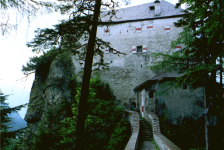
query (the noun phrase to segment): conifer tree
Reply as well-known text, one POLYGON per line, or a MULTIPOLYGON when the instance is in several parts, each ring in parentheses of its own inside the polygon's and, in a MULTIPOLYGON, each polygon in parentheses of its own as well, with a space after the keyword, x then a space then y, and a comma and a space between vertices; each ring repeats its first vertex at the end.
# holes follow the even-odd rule
MULTIPOLYGON (((82 86, 79 103, 76 130, 75 135, 75 141, 74 148, 78 149, 82 149, 83 145, 82 134, 84 130, 84 126, 87 113, 86 107, 88 98, 88 95, 85 93, 88 93, 89 83, 92 70, 92 64, 94 55, 99 55, 100 57, 97 68, 106 67, 103 57, 103 53, 102 49, 106 47, 104 46, 110 47, 109 43, 103 41, 103 40, 96 38, 96 34, 97 26, 101 22, 100 17, 100 11, 101 5, 108 7, 111 5, 106 3, 101 3, 101 0, 95 0, 97 1, 89 0, 82 1, 59 1, 63 4, 54 7, 64 13, 70 13, 70 18, 66 21, 62 21, 62 23, 56 26, 56 30, 50 29, 38 30, 36 38, 31 42, 27 44, 29 48, 32 47, 34 52, 39 52, 43 51, 47 51, 48 48, 53 46, 56 47, 59 54, 63 51, 70 51, 75 54, 81 52, 76 49, 82 49, 85 61, 85 65, 84 70, 82 86), (79 43, 80 38, 87 33, 89 37, 88 43, 83 44, 79 43)), ((28 68, 23 67, 23 71, 29 71, 24 74, 29 75, 33 70, 35 71, 36 67, 32 68, 32 61, 31 63, 27 64, 28 68)), ((110 1, 113 6, 117 4, 112 0, 110 1)), ((110 10, 108 14, 111 14, 110 10)))
POLYGON ((8 129, 12 128, 9 123, 12 121, 12 118, 8 117, 8 114, 19 111, 19 110, 27 105, 27 104, 17 106, 17 107, 10 108, 8 105, 8 103, 4 102, 8 99, 6 98, 10 95, 4 95, 0 90, 0 110, 1 118, 0 122, 1 126, 0 130, 1 138, 1 149, 5 149, 3 148, 9 145, 9 139, 12 138, 16 138, 16 136, 21 136, 21 133, 24 133, 24 128, 14 131, 8 131, 8 129))
MULTIPOLYGON (((210 113, 214 116, 214 115, 219 116, 219 120, 222 121, 221 116, 220 109, 223 104, 223 97, 221 96, 223 92, 222 87, 222 82, 221 82, 219 86, 216 82, 216 76, 218 71, 222 73, 223 63, 223 53, 224 43, 223 45, 224 35, 223 29, 224 23, 224 4, 222 0, 179 0, 177 7, 184 3, 187 7, 185 11, 186 15, 174 24, 178 27, 183 27, 184 29, 180 38, 173 44, 178 44, 183 43, 182 50, 175 52, 171 54, 156 55, 165 58, 161 61, 155 62, 155 65, 151 68, 155 70, 159 68, 163 70, 170 70, 174 69, 181 70, 185 72, 185 74, 177 79, 177 85, 184 84, 186 83, 195 87, 202 86, 204 87, 204 98, 205 108, 208 108, 210 113), (192 37, 188 41, 184 40, 183 34, 186 38, 187 34, 186 31, 190 32, 192 37)), ((217 121, 214 117, 210 119, 209 125, 206 123, 206 141, 207 149, 217 149, 214 147, 218 146, 217 141, 221 141, 213 134, 217 133, 217 127, 214 127, 213 123, 217 121)), ((222 75, 220 75, 220 82, 222 80, 222 75)))
POLYGON ((10 34, 10 30, 16 30, 18 26, 18 20, 22 19, 23 17, 27 17, 28 21, 28 24, 31 20, 31 18, 35 18, 38 11, 39 12, 45 12, 43 13, 51 12, 54 10, 52 8, 53 4, 54 3, 41 1, 33 0, 1 0, 0 3, 1 18, 0 25, 0 33, 3 35, 10 34))

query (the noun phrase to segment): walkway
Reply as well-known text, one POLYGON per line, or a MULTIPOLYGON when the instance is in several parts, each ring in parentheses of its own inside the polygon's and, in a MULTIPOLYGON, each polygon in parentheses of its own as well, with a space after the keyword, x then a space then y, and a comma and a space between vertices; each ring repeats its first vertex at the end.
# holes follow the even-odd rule
POLYGON ((156 150, 155 147, 156 146, 149 141, 138 141, 140 142, 139 145, 138 150, 156 150))
POLYGON ((152 135, 152 129, 150 124, 144 120, 140 120, 140 136, 139 141, 138 150, 156 150, 155 147, 156 146, 149 141, 153 138, 152 135))

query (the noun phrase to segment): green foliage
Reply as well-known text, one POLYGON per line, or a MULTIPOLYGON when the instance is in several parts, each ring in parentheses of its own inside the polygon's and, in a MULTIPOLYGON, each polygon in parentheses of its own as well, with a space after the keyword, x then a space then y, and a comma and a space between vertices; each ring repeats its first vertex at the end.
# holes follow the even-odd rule
POLYGON ((50 66, 52 62, 58 53, 56 49, 55 48, 51 50, 46 52, 45 54, 45 52, 39 57, 35 56, 31 58, 30 59, 28 63, 27 63, 25 67, 23 64, 22 68, 22 72, 23 71, 25 75, 30 74, 32 72, 36 72, 37 75, 41 77, 45 80, 49 71, 50 66))
POLYGON ((190 118, 179 118, 178 121, 177 125, 173 125, 168 118, 169 118, 169 114, 167 114, 166 107, 165 109, 162 116, 159 117, 161 129, 161 132, 169 139, 181 148, 181 149, 186 150, 190 149, 191 148, 196 148, 205 147, 205 142, 204 133, 205 135, 204 120, 200 118, 199 117, 196 121, 190 118))
MULTIPOLYGON (((89 150, 94 149, 124 149, 125 146, 130 136, 130 124, 122 119, 122 110, 124 109, 118 107, 114 105, 114 97, 110 89, 108 84, 105 84, 100 81, 99 76, 95 79, 91 79, 90 82, 89 94, 87 118, 85 124, 84 139, 85 145, 85 149, 89 150)), ((72 145, 75 128, 78 102, 79 101, 80 89, 76 88, 72 90, 77 90, 76 95, 74 98, 72 107, 73 116, 67 118, 63 122, 65 127, 62 128, 62 135, 64 139, 60 142, 64 145, 67 145, 67 148, 71 147, 72 145)))
POLYGON ((158 150, 160 150, 159 146, 157 145, 154 139, 153 140, 152 138, 151 143, 155 145, 155 149, 158 150))
MULTIPOLYGON (((115 106, 114 101, 114 97, 110 89, 108 84, 105 84, 100 81, 99 76, 95 79, 91 79, 90 84, 89 92, 88 109, 88 115, 85 124, 84 139, 85 145, 85 149, 89 150, 94 149, 123 150, 127 143, 130 137, 131 127, 129 122, 122 120, 123 108, 115 106)), ((32 127, 28 130, 30 137, 26 137, 24 141, 18 144, 18 147, 28 149, 35 149, 40 150, 47 147, 49 149, 71 149, 74 142, 74 134, 76 122, 77 111, 79 99, 80 91, 80 85, 77 80, 75 75, 71 80, 70 88, 72 89, 71 95, 73 96, 71 109, 70 106, 66 100, 60 104, 60 108, 56 102, 49 102, 47 106, 48 109, 44 112, 43 119, 37 127, 36 133, 31 133, 32 127), (72 110, 72 114, 68 115, 64 118, 62 117, 64 112, 70 109, 72 110)))
POLYGON ((114 133, 112 133, 108 144, 105 149, 108 150, 123 150, 125 147, 130 137, 130 124, 126 121, 122 119, 121 120, 115 127, 114 133))
POLYGON ((59 149, 63 149, 62 144, 61 146, 60 142, 63 138, 61 135, 61 129, 64 127, 61 122, 63 114, 65 113, 66 109, 68 109, 68 104, 66 100, 62 100, 62 101, 59 107, 58 102, 51 101, 47 103, 47 107, 45 111, 44 110, 43 118, 39 123, 37 126, 37 130, 33 133, 31 133, 32 126, 31 128, 27 130, 27 134, 28 132, 30 136, 28 139, 27 136, 24 140, 22 147, 26 148, 27 149, 32 149, 41 150, 46 147, 47 149, 52 150, 59 149))
POLYGON ((58 49, 54 48, 52 48, 52 49, 46 52, 43 52, 43 55, 39 56, 40 57, 35 56, 31 58, 30 59, 26 66, 23 65, 22 67, 22 71, 23 71, 25 75, 28 75, 35 72, 38 77, 43 81, 45 81, 49 72, 50 67, 54 59, 55 60, 58 62, 56 64, 57 66, 62 68, 69 72, 73 64, 70 56, 71 52, 64 49, 60 51, 58 49))
POLYGON ((180 71, 186 73, 181 77, 177 78, 177 84, 187 84, 192 85, 192 87, 198 86, 202 86, 205 72, 211 72, 220 69, 220 65, 217 60, 220 56, 222 57, 224 53, 223 49, 224 45, 222 42, 223 40, 223 27, 224 23, 223 18, 224 18, 224 14, 222 10, 224 7, 223 2, 220 0, 203 1, 199 0, 180 0, 180 3, 177 5, 184 4, 188 6, 185 11, 188 14, 174 24, 178 27, 183 27, 183 31, 179 35, 177 39, 171 43, 171 49, 178 45, 182 46, 181 50, 171 53, 159 53, 154 55, 158 61, 154 62, 153 66, 150 68, 156 72, 161 71, 180 71))
POLYGON ((21 136, 21 133, 23 133, 23 129, 18 130, 14 131, 9 131, 10 127, 11 128, 9 124, 12 120, 12 118, 8 117, 8 113, 9 114, 13 112, 16 112, 27 105, 27 104, 17 106, 17 107, 10 108, 8 105, 8 103, 4 102, 8 99, 6 98, 10 95, 4 95, 4 94, 0 92, 0 106, 1 122, 1 126, 0 130, 1 136, 1 147, 2 149, 8 147, 8 146, 12 140, 12 138, 16 138, 16 136, 21 136))

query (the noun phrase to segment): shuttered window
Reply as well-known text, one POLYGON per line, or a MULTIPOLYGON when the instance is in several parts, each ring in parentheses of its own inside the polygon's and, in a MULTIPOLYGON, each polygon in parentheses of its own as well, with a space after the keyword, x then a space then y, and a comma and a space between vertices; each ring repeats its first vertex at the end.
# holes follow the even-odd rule
POLYGON ((146 52, 146 45, 143 45, 143 52, 146 52))
POLYGON ((136 28, 136 32, 141 32, 142 30, 141 26, 137 26, 136 28))
POLYGON ((152 24, 148 24, 147 26, 147 30, 153 30, 153 25, 152 24))
POLYGON ((165 26, 164 30, 166 31, 164 32, 170 32, 170 26, 165 26))
POLYGON ((132 53, 136 53, 136 46, 132 46, 132 53))
POLYGON ((137 52, 142 52, 142 46, 137 46, 137 52))
POLYGON ((110 48, 109 51, 109 53, 113 53, 113 48, 110 48))
POLYGON ((139 53, 146 52, 146 45, 142 45, 144 46, 132 46, 132 53, 139 53))

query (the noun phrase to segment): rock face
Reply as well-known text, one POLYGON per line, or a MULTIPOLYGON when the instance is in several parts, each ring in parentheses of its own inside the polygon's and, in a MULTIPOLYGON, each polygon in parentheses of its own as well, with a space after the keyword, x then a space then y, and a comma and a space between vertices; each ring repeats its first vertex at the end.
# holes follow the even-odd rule
MULTIPOLYGON (((71 114, 71 90, 70 85, 71 79, 74 74, 75 67, 71 64, 68 68, 68 65, 64 65, 60 61, 60 60, 56 58, 51 64, 49 70, 49 72, 46 77, 42 77, 38 75, 38 73, 35 74, 35 79, 31 90, 29 103, 27 112, 25 116, 25 119, 29 128, 33 133, 36 132, 37 126, 40 121, 44 119, 44 112, 50 108, 49 104, 54 104, 50 106, 55 110, 64 102, 68 104, 69 104, 67 108, 64 112, 60 113, 63 115, 57 117, 65 118, 63 117, 68 116, 71 114)), ((29 137, 29 133, 28 133, 24 136, 29 137)))

